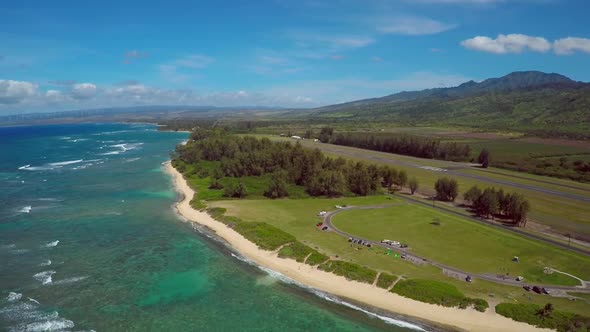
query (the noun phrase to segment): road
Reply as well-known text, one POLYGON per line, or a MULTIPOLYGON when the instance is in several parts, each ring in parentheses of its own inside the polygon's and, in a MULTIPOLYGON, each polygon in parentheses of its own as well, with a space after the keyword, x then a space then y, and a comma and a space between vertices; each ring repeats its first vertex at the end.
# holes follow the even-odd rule
MULTIPOLYGON (((493 178, 483 175, 479 175, 467 173, 461 170, 468 168, 473 169, 472 164, 436 160, 437 163, 445 164, 448 168, 437 170, 428 168, 427 166, 415 164, 407 161, 391 158, 397 156, 394 154, 387 154, 392 157, 382 157, 376 156, 379 152, 368 150, 364 151, 361 149, 346 147, 330 144, 303 143, 309 147, 317 148, 323 151, 351 157, 366 159, 389 164, 417 168, 437 173, 453 175, 459 177, 468 178, 480 181, 494 184, 505 185, 537 192, 583 202, 590 202, 590 196, 575 194, 533 185, 524 184, 512 181, 493 178)), ((562 184, 545 181, 525 178, 526 180, 535 181, 542 183, 549 183, 556 186, 560 186, 562 184)), ((572 188, 572 186, 562 185, 564 187, 572 188)), ((516 178, 520 179, 524 177, 512 176, 516 178)), ((576 187, 573 189, 581 189, 576 187)), ((511 175, 501 174, 507 176, 511 175)))
MULTIPOLYGON (((377 246, 391 250, 400 254, 405 254, 407 260, 418 261, 438 267, 448 274, 450 273, 454 274, 463 280, 469 275, 473 278, 511 286, 516 286, 521 287, 526 284, 512 279, 506 279, 491 275, 472 273, 465 271, 437 262, 433 261, 410 252, 409 250, 387 245, 379 242, 372 241, 368 239, 363 239, 371 244, 372 247, 377 246)), ((351 238, 362 239, 352 234, 342 231, 333 225, 332 219, 336 214, 355 209, 365 210, 372 209, 380 209, 400 205, 395 203, 393 204, 370 205, 364 206, 352 206, 343 208, 328 212, 323 218, 323 223, 333 232, 347 239, 351 238)), ((551 285, 536 285, 550 290, 556 290, 584 292, 590 292, 585 282, 578 287, 551 285)))

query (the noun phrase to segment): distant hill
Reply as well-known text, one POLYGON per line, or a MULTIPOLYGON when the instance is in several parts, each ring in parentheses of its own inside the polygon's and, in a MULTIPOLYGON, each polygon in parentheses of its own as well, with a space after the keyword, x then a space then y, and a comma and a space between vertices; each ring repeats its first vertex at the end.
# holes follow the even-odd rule
POLYGON ((559 74, 534 71, 512 73, 499 78, 490 78, 479 83, 471 81, 449 88, 437 88, 418 91, 406 91, 379 98, 367 99, 313 109, 290 115, 318 118, 326 118, 343 120, 388 121, 402 125, 454 125, 495 129, 514 129, 576 136, 580 134, 590 133, 590 84, 572 80, 565 76, 559 74))

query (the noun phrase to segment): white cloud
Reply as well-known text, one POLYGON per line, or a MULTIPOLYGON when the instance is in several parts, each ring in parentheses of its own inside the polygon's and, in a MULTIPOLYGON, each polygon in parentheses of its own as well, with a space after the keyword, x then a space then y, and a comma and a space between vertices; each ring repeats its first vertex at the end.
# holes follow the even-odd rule
POLYGON ((424 35, 437 34, 455 28, 456 25, 445 23, 428 18, 409 16, 404 16, 402 17, 398 17, 392 18, 382 24, 377 28, 380 32, 388 34, 418 35, 424 35))
POLYGON ((78 84, 74 84, 72 87, 71 94, 74 99, 87 99, 91 98, 95 96, 97 92, 97 86, 91 83, 80 83, 78 84))
POLYGON ((211 57, 203 55, 191 55, 184 57, 174 61, 174 64, 178 66, 196 69, 201 69, 207 67, 213 63, 215 59, 211 57))
POLYGON ((578 51, 590 54, 590 39, 585 38, 567 37, 568 38, 563 38, 555 41, 553 45, 554 51, 556 54, 563 55, 569 55, 574 53, 578 51))
POLYGON ((403 77, 387 80, 376 80, 361 78, 350 78, 339 80, 309 80, 274 86, 256 91, 241 89, 230 91, 200 91, 192 89, 165 89, 147 86, 136 82, 127 85, 97 86, 92 83, 82 83, 73 85, 70 91, 66 86, 63 91, 52 89, 40 94, 35 84, 28 82, 0 81, 0 114, 12 114, 25 111, 39 111, 151 105, 202 105, 225 106, 263 106, 310 107, 371 97, 381 96, 405 90, 415 90, 436 87, 457 85, 470 79, 460 75, 426 72, 418 72, 403 77), (8 94, 7 83, 12 86, 8 94))
POLYGON ((15 104, 19 103, 27 98, 31 97, 37 94, 38 89, 37 85, 30 82, 23 81, 7 80, 0 80, 0 104, 15 104))
POLYGON ((485 52, 498 54, 517 53, 521 53, 527 50, 537 52, 544 53, 550 50, 552 47, 551 43, 542 37, 537 37, 520 34, 510 34, 506 35, 500 34, 494 39, 484 36, 479 36, 462 41, 461 45, 469 49, 485 52))

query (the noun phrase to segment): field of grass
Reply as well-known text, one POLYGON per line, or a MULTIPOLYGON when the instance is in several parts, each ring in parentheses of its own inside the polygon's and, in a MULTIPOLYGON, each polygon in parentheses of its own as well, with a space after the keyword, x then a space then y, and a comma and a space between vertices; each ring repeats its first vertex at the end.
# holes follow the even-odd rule
MULTIPOLYGON (((227 216, 238 216, 245 221, 262 221, 279 228, 295 236, 297 240, 321 253, 339 260, 346 261, 362 265, 377 271, 412 278, 434 280, 443 282, 453 285, 470 298, 483 298, 489 301, 520 302, 544 305, 548 297, 527 292, 521 288, 501 285, 481 280, 470 283, 448 277, 441 273, 439 269, 431 265, 418 266, 392 255, 387 255, 387 250, 380 248, 368 248, 349 244, 346 239, 332 232, 324 232, 317 229, 315 225, 320 219, 315 215, 321 210, 335 210, 334 205, 368 205, 404 202, 398 198, 389 199, 385 196, 372 196, 368 197, 329 199, 317 198, 290 200, 237 200, 210 202, 210 205, 227 209, 227 216)), ((590 308, 589 304, 582 301, 571 301, 564 298, 551 298, 553 304, 559 309, 579 313, 587 312, 590 308)), ((311 256, 306 262, 310 263, 311 256)))
MULTIPOLYGON (((480 181, 475 179, 453 176, 459 181, 459 190, 461 194, 474 185, 481 187, 489 187, 501 188, 508 192, 516 191, 525 195, 531 204, 531 210, 530 217, 537 222, 549 226, 557 232, 577 234, 583 237, 590 237, 590 205, 582 202, 526 189, 480 181)), ((320 148, 327 156, 340 157, 357 161, 362 161, 385 165, 402 162, 406 164, 439 167, 446 162, 397 155, 354 148, 314 143, 305 139, 302 143, 305 147, 320 148), (335 152, 334 148, 345 153, 335 152)), ((435 172, 417 167, 396 164, 392 166, 400 170, 405 170, 409 177, 416 177, 420 184, 419 192, 427 194, 433 194, 435 181, 446 174, 439 172, 435 172)), ((577 186, 584 189, 588 188, 587 184, 581 184, 577 182, 523 173, 511 172, 528 176, 533 179, 577 186)), ((533 184, 538 187, 549 189, 556 189, 555 185, 539 182, 530 182, 525 179, 511 178, 512 183, 533 184)), ((577 193, 590 197, 590 192, 572 189, 577 193)), ((485 172, 474 171, 466 171, 479 175, 488 176, 485 172)), ((509 172, 499 169, 490 168, 490 170, 502 172, 509 172)), ((502 176, 492 174, 490 178, 502 176)), ((565 193, 571 189, 562 189, 565 193)))
POLYGON ((580 284, 575 279, 561 274, 543 274, 543 267, 552 267, 578 276, 585 280, 590 278, 590 258, 582 255, 559 249, 549 245, 513 234, 429 208, 412 204, 405 204, 388 208, 372 210, 354 210, 342 212, 333 218, 333 224, 343 231, 376 241, 386 238, 408 244, 412 252, 430 259, 474 273, 507 274, 514 278, 520 275, 524 276, 527 282, 568 285, 580 284), (515 255, 521 259, 519 263, 510 262, 515 255), (435 221, 441 225, 434 225, 435 221))
POLYGON ((366 283, 373 283, 377 275, 377 272, 373 270, 359 265, 354 263, 344 261, 336 260, 331 260, 318 266, 318 269, 328 272, 331 272, 337 275, 342 276, 349 280, 353 280, 366 283))

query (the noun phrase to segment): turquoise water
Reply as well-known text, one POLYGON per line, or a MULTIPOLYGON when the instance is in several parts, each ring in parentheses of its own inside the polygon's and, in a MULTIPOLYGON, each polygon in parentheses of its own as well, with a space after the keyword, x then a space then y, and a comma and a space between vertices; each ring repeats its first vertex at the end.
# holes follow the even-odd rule
POLYGON ((199 331, 404 331, 409 329, 396 326, 362 312, 327 300, 238 259, 221 243, 194 229, 174 215, 171 206, 177 198, 169 178, 160 168, 174 146, 186 138, 186 134, 157 132, 154 126, 137 124, 83 124, 0 128, 0 330, 17 331, 199 331))

